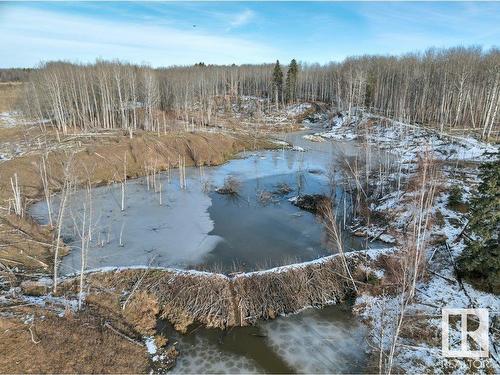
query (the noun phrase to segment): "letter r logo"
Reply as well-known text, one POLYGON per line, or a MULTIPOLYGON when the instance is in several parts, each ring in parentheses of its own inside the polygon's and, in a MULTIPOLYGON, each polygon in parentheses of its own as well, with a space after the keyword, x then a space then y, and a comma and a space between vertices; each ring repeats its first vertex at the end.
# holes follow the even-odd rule
POLYGON ((442 311, 442 354, 444 357, 457 358, 481 358, 489 356, 489 339, 488 335, 489 319, 488 310, 484 308, 472 309, 450 309, 444 308, 442 311), (450 343, 450 316, 460 316, 460 346, 456 349, 456 339, 452 339, 450 343), (474 317, 475 321, 479 321, 478 327, 474 330, 468 330, 468 317, 474 317), (472 350, 470 342, 469 337, 478 349, 472 350), (449 348, 452 343, 453 349, 449 348))

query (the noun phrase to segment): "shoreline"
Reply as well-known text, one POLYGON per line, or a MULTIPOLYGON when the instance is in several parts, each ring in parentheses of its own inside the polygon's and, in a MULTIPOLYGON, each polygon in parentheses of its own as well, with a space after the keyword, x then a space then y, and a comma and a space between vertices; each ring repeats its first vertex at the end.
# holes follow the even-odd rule
MULTIPOLYGON (((128 290, 131 296, 136 291, 135 286, 139 279, 143 282, 155 286, 154 296, 157 300, 156 304, 160 310, 160 315, 169 320, 181 331, 186 329, 191 324, 196 321, 209 326, 222 328, 237 325, 246 325, 257 319, 273 319, 279 316, 298 312, 306 308, 331 304, 342 299, 343 289, 349 290, 348 283, 341 282, 334 288, 339 288, 332 299, 317 295, 317 302, 306 304, 291 294, 291 298, 295 298, 294 311, 282 310, 278 305, 265 312, 253 313, 259 304, 250 300, 243 304, 244 311, 235 312, 237 305, 241 309, 242 291, 259 290, 260 283, 270 282, 265 278, 284 277, 288 274, 293 274, 298 280, 302 280, 301 272, 305 270, 333 268, 340 267, 334 264, 339 255, 332 255, 310 261, 229 276, 222 274, 191 270, 182 270, 159 267, 136 266, 132 267, 110 267, 85 271, 89 284, 95 283, 101 288, 105 285, 115 288, 119 286, 122 291, 128 290), (220 311, 225 311, 226 319, 213 320, 214 310, 204 310, 205 315, 192 316, 188 309, 193 296, 187 295, 183 296, 181 305, 177 306, 168 302, 169 294, 179 298, 178 292, 188 285, 192 285, 188 289, 193 288, 196 283, 200 283, 200 279, 207 279, 197 286, 199 293, 203 289, 208 290, 212 288, 227 301, 227 306, 219 306, 220 311), (173 283, 180 283, 175 291, 165 292, 162 285, 158 283, 161 278, 173 283)), ((375 315, 381 313, 374 308, 382 301, 376 293, 377 289, 386 277, 387 271, 377 263, 382 258, 401 249, 401 240, 395 235, 397 246, 391 248, 371 250, 345 254, 347 258, 365 255, 369 256, 370 260, 358 261, 366 274, 375 275, 375 284, 363 290, 356 297, 352 310, 371 331, 370 335, 373 342, 377 343, 377 331, 379 327, 373 322, 375 315)), ((386 214, 390 211, 394 211, 391 228, 381 228, 376 225, 366 229, 371 232, 382 229, 399 231, 400 220, 404 219, 404 211, 408 204, 398 196, 390 194, 381 198, 373 211, 383 210, 386 214), (398 204, 402 205, 396 210, 398 204)), ((62 284, 66 292, 74 295, 74 279, 77 275, 63 277, 62 284)), ((420 367, 411 361, 405 364, 397 361, 395 366, 401 366, 408 371, 425 371, 425 367, 420 367)), ((429 276, 418 285, 421 289, 433 284, 438 276, 429 276)), ((443 207, 446 196, 440 193, 438 199, 440 210, 451 216, 443 207)), ((383 297, 390 300, 397 300, 397 294, 383 297)), ((323 275, 318 280, 328 281, 331 276, 323 275)), ((408 178, 415 171, 411 169, 405 172, 408 178)), ((438 252, 437 247, 431 247, 429 251, 438 252)), ((452 274, 446 273, 446 277, 453 278, 452 274)), ((443 160, 444 164, 455 161, 443 160)), ((445 231, 449 229, 439 229, 438 232, 445 231)), ((420 358, 418 352, 414 358, 420 358)), ((288 280, 284 283, 294 284, 288 280)), ((471 161, 476 164, 482 161, 471 161)), ((448 290, 443 287, 442 293, 448 290)), ((352 128, 346 131, 353 132, 352 128)), ((409 339, 403 336, 404 341, 409 339)), ((445 220, 446 225, 450 224, 445 220)))

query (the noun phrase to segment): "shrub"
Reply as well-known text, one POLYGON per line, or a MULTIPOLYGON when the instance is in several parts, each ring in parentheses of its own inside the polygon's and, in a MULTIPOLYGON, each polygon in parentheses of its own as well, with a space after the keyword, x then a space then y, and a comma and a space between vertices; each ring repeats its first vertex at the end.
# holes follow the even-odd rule
POLYGON ((232 176, 229 176, 225 178, 224 183, 222 187, 216 190, 217 193, 221 194, 234 195, 238 195, 241 185, 240 181, 236 179, 236 178, 232 176))
POLYGON ((462 204, 462 192, 459 186, 456 185, 451 188, 449 197, 448 198, 448 206, 451 208, 455 208, 462 204))

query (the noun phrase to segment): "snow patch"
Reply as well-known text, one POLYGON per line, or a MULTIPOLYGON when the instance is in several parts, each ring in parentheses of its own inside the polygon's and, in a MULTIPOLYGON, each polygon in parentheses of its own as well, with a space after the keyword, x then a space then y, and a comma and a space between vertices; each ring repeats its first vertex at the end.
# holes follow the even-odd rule
POLYGON ((304 139, 314 142, 323 142, 326 140, 320 136, 311 134, 308 134, 303 136, 304 139))
POLYGON ((296 104, 287 106, 286 108, 286 112, 289 117, 296 117, 303 114, 313 106, 309 103, 299 103, 301 104, 296 104))
POLYGON ((148 336, 144 338, 145 343, 148 353, 152 356, 156 354, 158 350, 153 336, 148 336))

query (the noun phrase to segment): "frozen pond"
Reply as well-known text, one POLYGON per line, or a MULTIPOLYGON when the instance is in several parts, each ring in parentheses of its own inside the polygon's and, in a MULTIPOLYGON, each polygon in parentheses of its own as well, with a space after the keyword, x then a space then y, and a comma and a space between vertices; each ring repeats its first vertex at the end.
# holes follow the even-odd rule
MULTIPOLYGON (((319 193, 328 195, 332 193, 330 179, 339 156, 354 155, 359 151, 354 143, 329 142, 315 143, 302 139, 302 133, 288 135, 287 141, 304 148, 305 152, 289 150, 263 151, 242 154, 239 158, 217 167, 186 168, 187 189, 180 189, 177 169, 157 175, 157 185, 162 184, 162 205, 160 205, 160 193, 147 189, 146 178, 131 180, 126 183, 125 210, 121 211, 121 183, 92 189, 90 202, 86 190, 78 190, 71 195, 66 209, 63 233, 65 242, 72 247, 70 254, 63 258, 60 269, 63 274, 78 273, 81 267, 80 235, 83 219, 83 203, 87 209, 86 222, 90 227, 90 238, 86 259, 86 270, 107 266, 132 266, 136 265, 202 269, 224 272, 261 269, 301 261, 311 260, 332 253, 325 244, 322 226, 313 215, 296 207, 289 202, 289 198, 301 194, 319 193), (240 181, 239 195, 235 197, 214 192, 214 187, 220 187, 229 175, 240 181), (277 191, 285 185, 292 190, 285 193, 277 191)), ((31 207, 31 214, 43 224, 48 220, 45 202, 40 202, 31 207)), ((364 239, 347 236, 345 243, 346 250, 354 250, 368 247, 364 239)), ((58 207, 58 197, 54 197, 53 207, 58 207)), ((337 186, 337 197, 343 195, 337 186)))
POLYGON ((238 327, 225 331, 213 329, 195 328, 185 335, 178 334, 169 327, 165 328, 167 337, 178 343, 176 346, 181 353, 172 372, 177 373, 350 373, 366 372, 366 332, 364 326, 357 322, 346 305, 337 305, 319 309, 307 309, 298 314, 260 322, 256 326, 246 327, 238 327))
MULTIPOLYGON (((158 175, 157 181, 162 183, 162 206, 158 192, 148 190, 145 177, 128 181, 126 185, 125 211, 121 211, 121 184, 93 188, 91 194, 91 239, 87 252, 86 269, 108 266, 126 266, 143 265, 202 269, 224 272, 259 269, 314 259, 331 253, 324 241, 324 230, 314 215, 291 205, 289 198, 302 194, 336 194, 336 206, 341 207, 343 194, 338 184, 332 192, 331 178, 339 180, 339 159, 357 155, 361 151, 354 142, 311 142, 302 138, 303 133, 289 134, 285 139, 306 151, 281 150, 247 153, 221 166, 200 169, 186 168, 187 190, 180 189, 178 169, 158 175), (230 175, 240 182, 239 196, 220 195, 214 191, 230 175), (291 191, 281 189, 285 184, 291 191)), ((298 314, 259 323, 252 327, 237 327, 225 331, 195 327, 185 335, 180 335, 163 323, 161 328, 172 341, 176 341, 181 355, 173 372, 184 373, 316 373, 362 372, 366 367, 366 333, 363 327, 353 316, 348 305, 338 305, 320 309, 307 309, 298 314)), ((62 259, 61 272, 67 274, 80 271, 81 262, 79 227, 82 223, 84 201, 89 212, 89 204, 85 190, 78 190, 71 195, 65 217, 64 240, 73 250, 62 259)), ((344 244, 346 250, 366 249, 368 245, 365 240, 347 235, 344 244)), ((47 222, 47 209, 43 201, 32 206, 31 214, 43 223, 47 222)), ((54 206, 58 205, 58 197, 54 197, 54 206)), ((370 242, 371 247, 382 245, 370 242)))

